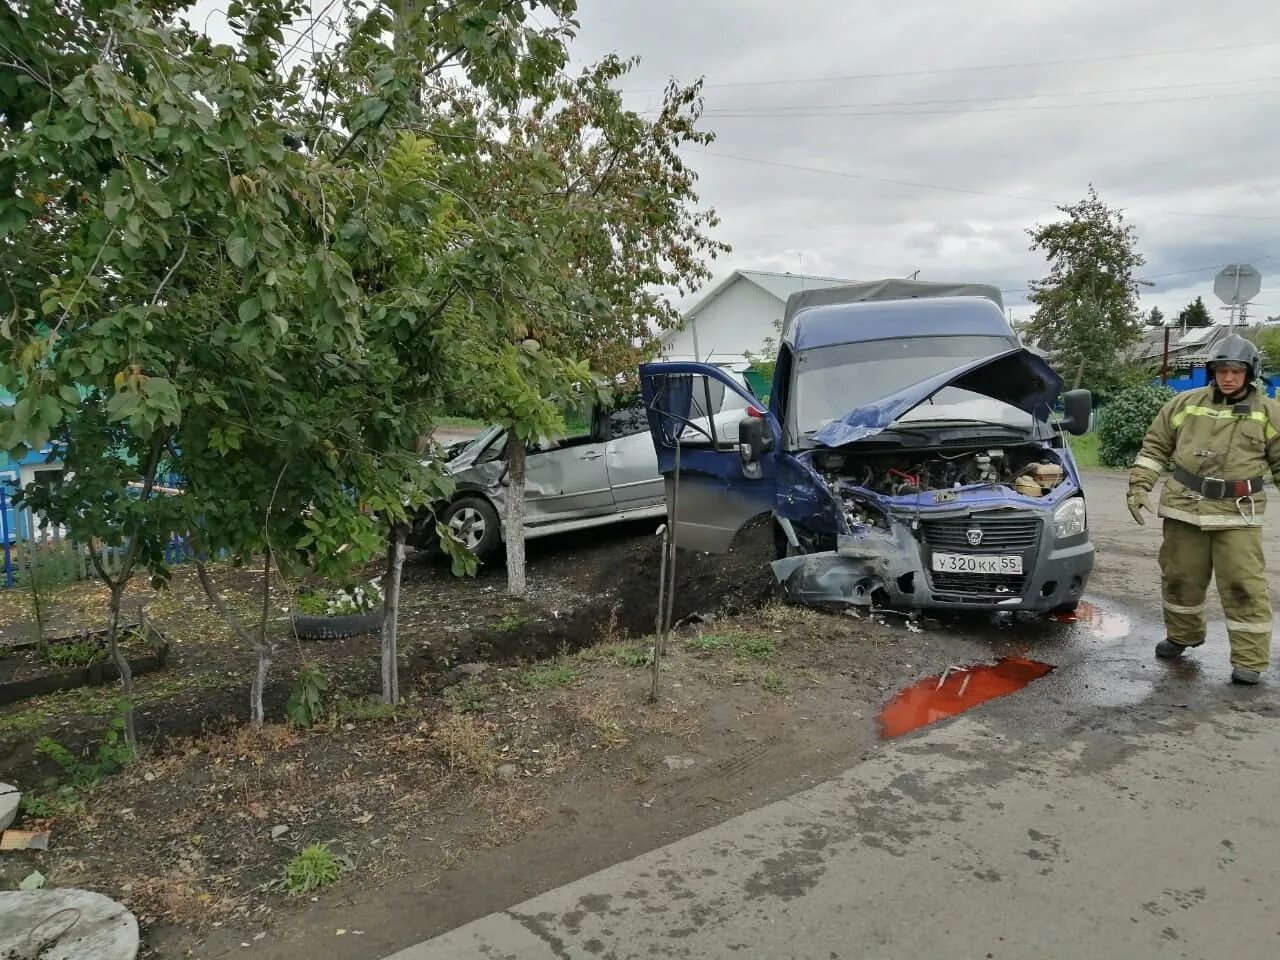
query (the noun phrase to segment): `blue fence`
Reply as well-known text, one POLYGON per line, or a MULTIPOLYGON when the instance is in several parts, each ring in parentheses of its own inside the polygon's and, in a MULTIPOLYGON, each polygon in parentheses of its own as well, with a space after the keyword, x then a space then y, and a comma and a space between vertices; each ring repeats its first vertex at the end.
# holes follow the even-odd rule
MULTIPOLYGON (((1202 388, 1208 385, 1207 370, 1203 367, 1196 367, 1187 372, 1183 377, 1170 377, 1166 385, 1179 392, 1202 388)), ((1263 379, 1266 384, 1266 392, 1269 397, 1275 398, 1277 394, 1277 388, 1280 384, 1280 377, 1264 377, 1263 379)), ((1157 378, 1154 383, 1158 385, 1161 381, 1157 378)))
MULTIPOLYGON (((0 589, 30 584, 29 578, 33 571, 48 585, 96 578, 97 574, 86 547, 69 539, 65 530, 51 523, 23 504, 13 502, 14 483, 0 481, 0 546, 3 550, 3 576, 0 580, 0 589)), ((195 555, 188 538, 174 533, 164 547, 165 564, 175 565, 190 561, 195 555)), ((125 547, 104 547, 100 552, 100 560, 108 573, 120 572, 125 547)), ((181 492, 181 482, 175 477, 166 477, 160 483, 161 492, 171 494, 181 492)))

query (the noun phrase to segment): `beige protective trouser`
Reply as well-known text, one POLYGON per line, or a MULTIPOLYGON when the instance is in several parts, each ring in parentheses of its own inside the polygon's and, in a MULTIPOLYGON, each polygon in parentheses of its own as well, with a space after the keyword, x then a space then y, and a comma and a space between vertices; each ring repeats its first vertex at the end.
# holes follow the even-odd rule
POLYGON ((1199 646, 1205 642, 1205 599, 1210 578, 1214 576, 1225 615, 1233 665, 1263 672, 1269 664, 1272 623, 1272 608, 1260 526, 1206 530, 1178 520, 1165 519, 1160 557, 1164 614, 1168 639, 1187 647, 1199 646))

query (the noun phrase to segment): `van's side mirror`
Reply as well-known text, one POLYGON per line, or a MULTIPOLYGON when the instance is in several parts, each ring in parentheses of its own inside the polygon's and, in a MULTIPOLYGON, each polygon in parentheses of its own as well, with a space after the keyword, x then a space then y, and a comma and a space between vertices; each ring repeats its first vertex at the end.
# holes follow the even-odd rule
POLYGON ((739 452, 743 463, 744 471, 758 464, 764 454, 772 448, 773 438, 765 421, 761 418, 749 417, 739 422, 739 452))
POLYGON ((1064 417, 1061 422, 1061 427, 1065 432, 1077 436, 1086 434, 1090 428, 1092 413, 1092 396, 1089 390, 1080 389, 1066 392, 1063 396, 1064 417))

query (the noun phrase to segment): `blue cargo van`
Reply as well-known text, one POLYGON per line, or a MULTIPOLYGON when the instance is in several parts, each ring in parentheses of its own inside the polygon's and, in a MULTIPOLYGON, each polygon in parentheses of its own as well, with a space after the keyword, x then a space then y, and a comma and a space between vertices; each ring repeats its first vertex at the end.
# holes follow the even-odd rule
POLYGON ((1065 436, 1088 431, 1092 405, 1088 390, 1061 393, 1062 381, 1045 360, 1023 346, 1006 319, 998 289, 985 285, 888 280, 797 293, 787 301, 768 410, 710 364, 682 362, 649 363, 640 368, 642 390, 677 543, 694 551, 726 552, 738 531, 756 516, 772 515, 777 556, 772 569, 790 598, 801 603, 911 608, 998 609, 1063 612, 1076 608, 1095 562, 1081 480, 1065 436), (736 406, 712 401, 723 392, 736 391, 749 415, 739 423, 737 446, 727 443, 712 411, 736 406))

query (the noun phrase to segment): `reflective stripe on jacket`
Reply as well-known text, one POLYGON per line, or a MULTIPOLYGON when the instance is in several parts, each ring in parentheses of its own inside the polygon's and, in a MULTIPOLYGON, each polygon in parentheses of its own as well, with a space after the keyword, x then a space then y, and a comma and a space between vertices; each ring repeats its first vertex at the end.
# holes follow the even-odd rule
MULTIPOLYGON (((1280 483, 1280 404, 1254 389, 1240 404, 1218 402, 1216 388, 1212 386, 1180 394, 1166 403, 1152 423, 1130 471, 1130 485, 1145 492, 1152 490, 1161 473, 1174 464, 1198 476, 1229 480, 1245 480, 1269 475, 1280 483)), ((1265 512, 1265 491, 1239 502, 1234 499, 1206 499, 1170 477, 1161 494, 1158 515, 1186 522, 1205 529, 1246 526, 1265 512)))

